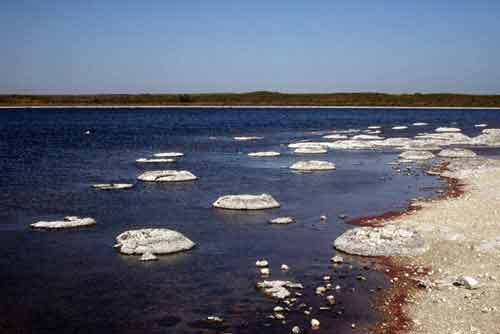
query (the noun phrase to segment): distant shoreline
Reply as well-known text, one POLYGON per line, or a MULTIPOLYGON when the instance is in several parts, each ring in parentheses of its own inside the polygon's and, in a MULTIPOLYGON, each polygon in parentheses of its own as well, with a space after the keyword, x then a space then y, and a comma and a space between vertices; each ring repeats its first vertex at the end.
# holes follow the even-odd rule
POLYGON ((42 105, 38 106, 29 105, 25 106, 0 106, 0 109, 163 109, 216 109, 214 108, 221 109, 418 109, 420 110, 425 109, 458 110, 464 109, 485 110, 500 110, 500 107, 487 107, 465 106, 380 106, 321 106, 303 105, 305 106, 269 105, 265 106, 259 105, 150 105, 152 106, 144 105, 66 105, 42 105))

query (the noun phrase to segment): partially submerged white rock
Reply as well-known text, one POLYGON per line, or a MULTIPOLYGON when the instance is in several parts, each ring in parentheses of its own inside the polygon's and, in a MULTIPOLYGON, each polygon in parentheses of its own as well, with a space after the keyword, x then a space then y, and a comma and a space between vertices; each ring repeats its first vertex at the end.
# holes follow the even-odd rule
POLYGON ((198 179, 195 175, 188 171, 180 170, 179 171, 175 170, 164 170, 160 171, 149 171, 145 172, 137 178, 142 181, 153 182, 170 182, 191 181, 198 179))
POLYGON ((383 144, 383 140, 339 140, 341 141, 336 141, 331 143, 329 147, 329 148, 333 149, 354 150, 361 150, 376 149, 382 142, 383 144))
POLYGON ((331 135, 326 135, 322 137, 325 139, 338 140, 347 139, 348 137, 347 135, 339 134, 329 134, 331 135))
POLYGON ((269 281, 265 280, 257 283, 257 288, 261 290, 265 295, 272 298, 281 299, 285 299, 291 295, 289 289, 301 289, 303 288, 302 284, 298 283, 294 283, 290 281, 280 281, 282 280, 269 281))
POLYGON ((367 128, 371 130, 376 130, 381 129, 381 126, 368 126, 367 128))
POLYGON ((435 132, 439 133, 446 132, 461 132, 461 129, 453 127, 439 127, 435 129, 435 132))
POLYGON ((61 221, 40 221, 29 225, 33 228, 48 229, 57 229, 74 228, 90 226, 95 225, 96 221, 92 218, 86 217, 88 218, 82 218, 75 216, 67 216, 61 221))
POLYGON ((163 153, 158 153, 154 154, 155 157, 162 158, 176 158, 184 156, 184 153, 178 152, 161 152, 163 153))
POLYGON ((403 130, 409 128, 406 126, 396 126, 392 127, 392 130, 403 130))
POLYGON ((252 195, 244 194, 242 195, 228 195, 220 197, 213 203, 213 206, 217 208, 236 210, 258 210, 276 208, 280 207, 280 204, 270 195, 266 194, 256 195, 252 195))
POLYGON ((474 127, 479 128, 483 128, 489 126, 487 124, 483 123, 479 124, 474 125, 474 127))
POLYGON ((477 154, 471 150, 458 148, 452 148, 450 149, 445 149, 439 152, 438 155, 439 157, 448 158, 473 158, 477 156, 477 154))
POLYGON ((400 154, 399 157, 404 160, 409 160, 413 161, 418 160, 427 160, 431 159, 435 157, 433 153, 432 152, 424 151, 405 151, 400 154))
POLYGON ((383 140, 384 138, 380 136, 376 135, 361 134, 352 137, 352 140, 383 140))
POLYGON ((91 186, 95 189, 102 190, 114 190, 129 189, 134 187, 134 185, 133 184, 123 183, 107 183, 103 184, 95 184, 91 186))
POLYGON ((138 163, 172 163, 177 161, 175 159, 167 158, 140 158, 135 161, 138 163))
POLYGON ((301 154, 322 154, 327 153, 327 150, 322 147, 323 146, 319 146, 315 147, 312 146, 308 147, 298 148, 294 150, 294 153, 301 154))
POLYGON ((421 122, 416 122, 411 125, 413 126, 427 126, 428 124, 429 123, 421 122))
POLYGON ((146 229, 130 230, 117 235, 115 248, 122 253, 127 255, 140 254, 170 254, 188 250, 194 248, 196 244, 179 232, 163 228, 148 228, 146 229))
POLYGON ((325 148, 329 148, 335 143, 329 142, 298 142, 296 143, 292 143, 288 144, 288 147, 293 149, 304 148, 315 148, 320 147, 325 148))
POLYGON ((151 251, 147 251, 141 256, 140 261, 154 261, 158 260, 158 256, 157 258, 151 251))
POLYGON ((253 136, 237 136, 233 138, 233 139, 237 141, 244 141, 257 140, 262 139, 265 137, 253 136))
POLYGON ((295 223, 295 219, 292 217, 279 217, 269 220, 269 223, 272 224, 288 224, 295 223))
POLYGON ((253 157, 275 157, 280 156, 280 154, 279 152, 271 151, 265 151, 261 152, 256 152, 248 153, 248 156, 253 157))
POLYGON ((293 164, 292 164, 289 168, 293 170, 304 171, 316 171, 331 170, 335 170, 337 166, 333 163, 328 161, 312 160, 308 160, 310 161, 300 161, 293 164))
POLYGON ((347 231, 335 240, 334 247, 337 249, 350 254, 365 256, 412 256, 421 254, 428 250, 428 246, 422 236, 415 231, 398 227, 393 225, 381 227, 359 227, 347 231))

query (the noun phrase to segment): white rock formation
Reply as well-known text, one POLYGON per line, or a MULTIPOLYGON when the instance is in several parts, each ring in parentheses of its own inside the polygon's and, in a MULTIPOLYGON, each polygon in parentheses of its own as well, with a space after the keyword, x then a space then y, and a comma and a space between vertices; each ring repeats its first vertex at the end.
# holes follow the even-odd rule
POLYGON ((392 127, 392 130, 403 130, 409 128, 406 126, 396 126, 392 127))
POLYGON ((181 170, 180 171, 174 170, 164 170, 160 171, 149 171, 145 172, 137 178, 142 181, 153 182, 171 182, 190 181, 195 180, 198 178, 190 172, 181 170))
POLYGON ((158 153, 154 154, 155 157, 162 158, 176 158, 184 156, 184 153, 178 152, 161 152, 163 153, 158 153))
POLYGON ((477 154, 471 150, 458 148, 451 148, 449 149, 445 149, 439 152, 438 155, 439 157, 448 158, 473 158, 477 156, 477 154))
POLYGON ((280 281, 282 280, 269 281, 265 280, 257 283, 257 288, 263 292, 267 296, 272 298, 281 299, 285 299, 291 295, 289 289, 301 289, 304 287, 299 283, 293 283, 289 281, 280 281))
POLYGON ((439 133, 446 132, 461 132, 461 129, 453 127, 439 127, 435 129, 435 132, 439 133))
POLYGON ((134 187, 134 185, 133 184, 121 183, 109 183, 105 184, 95 184, 91 186, 95 189, 102 190, 114 190, 129 189, 134 187))
POLYGON ((237 136, 233 138, 233 139, 237 141, 243 141, 258 140, 262 139, 265 137, 253 136, 237 136))
POLYGON ((308 161, 300 161, 293 164, 289 167, 289 168, 293 170, 304 171, 316 171, 331 170, 335 170, 337 166, 333 163, 328 161, 310 160, 308 161))
POLYGON ((301 154, 322 154, 327 153, 327 150, 322 147, 323 146, 319 146, 315 147, 312 146, 308 147, 298 148, 294 150, 294 153, 301 154))
POLYGON ((413 161, 418 160, 427 160, 431 159, 435 157, 433 153, 426 151, 405 151, 400 154, 399 157, 404 160, 409 160, 413 161))
POLYGON ((75 216, 67 216, 61 221, 40 221, 29 225, 33 228, 48 229, 56 229, 75 228, 95 225, 96 221, 92 218, 82 218, 75 216))
POLYGON ((479 128, 483 128, 489 126, 487 124, 483 123, 482 124, 478 124, 474 125, 474 127, 479 128))
POLYGON ((331 134, 329 135, 323 136, 324 139, 336 140, 340 140, 347 139, 348 137, 347 135, 339 134, 331 134))
POLYGON ((361 134, 359 135, 354 136, 350 139, 355 140, 382 140, 385 138, 377 135, 371 135, 361 134))
POLYGON ((367 129, 374 130, 382 129, 381 128, 381 126, 368 126, 367 129))
POLYGON ((279 152, 271 151, 265 151, 261 152, 256 152, 248 153, 248 156, 253 157, 275 157, 280 156, 280 154, 279 152))
POLYGON ((294 223, 296 222, 294 218, 292 217, 279 217, 269 220, 269 223, 272 224, 289 224, 294 223))
POLYGON ((333 149, 352 150, 370 150, 375 149, 384 141, 380 140, 342 140, 338 141, 332 142, 329 148, 333 149))
POLYGON ((428 124, 429 123, 421 122, 416 122, 411 125, 413 126, 427 126, 428 124))
POLYGON ((117 235, 115 248, 120 252, 127 255, 140 254, 169 254, 188 250, 194 248, 196 244, 179 232, 163 228, 148 228, 146 229, 130 230, 117 235))
POLYGON ((218 208, 236 210, 258 210, 276 208, 280 207, 280 204, 270 195, 266 194, 256 195, 251 195, 245 194, 243 195, 228 195, 220 197, 213 203, 214 208, 218 208))
POLYGON ((167 158, 140 158, 135 161, 138 163, 173 163, 177 161, 175 159, 167 158))

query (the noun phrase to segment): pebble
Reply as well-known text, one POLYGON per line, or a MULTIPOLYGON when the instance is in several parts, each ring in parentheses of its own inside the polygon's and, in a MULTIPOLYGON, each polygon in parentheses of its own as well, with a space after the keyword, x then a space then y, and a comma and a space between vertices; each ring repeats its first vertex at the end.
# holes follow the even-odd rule
POLYGON ((332 295, 330 295, 326 297, 326 299, 328 303, 328 304, 333 305, 337 304, 336 303, 336 300, 334 296, 332 295))
POLYGON ((282 264, 280 268, 282 270, 280 271, 287 272, 289 270, 289 266, 285 264, 282 264))
POLYGON ((263 276, 269 276, 270 274, 270 269, 268 268, 261 268, 260 270, 260 274, 263 276))
POLYGON ((328 217, 325 215, 321 215, 320 217, 320 221, 325 222, 327 221, 328 217))
POLYGON ((331 262, 339 264, 344 262, 343 257, 341 256, 335 255, 337 256, 335 256, 331 258, 331 262))
POLYGON ((295 325, 292 329, 292 334, 300 334, 301 332, 301 331, 300 327, 296 326, 295 325))
POLYGON ((320 324, 319 320, 318 320, 314 318, 312 319, 311 320, 311 325, 312 329, 319 329, 320 325, 320 324))
POLYGON ((216 323, 222 323, 224 321, 221 317, 215 316, 208 316, 206 320, 209 322, 216 323))
POLYGON ((256 263, 256 267, 257 267, 261 268, 268 267, 269 264, 267 260, 257 260, 256 263))

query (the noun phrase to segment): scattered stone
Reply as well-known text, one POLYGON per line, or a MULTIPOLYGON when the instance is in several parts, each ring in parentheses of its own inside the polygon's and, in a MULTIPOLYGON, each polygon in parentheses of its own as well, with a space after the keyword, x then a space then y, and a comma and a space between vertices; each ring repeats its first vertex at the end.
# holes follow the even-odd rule
POLYGON ((261 268, 260 270, 260 274, 263 276, 269 276, 270 274, 270 269, 268 268, 261 268))
POLYGON ((253 136, 237 136, 233 138, 233 139, 237 141, 243 141, 258 140, 262 139, 265 137, 253 136))
POLYGON ((281 153, 273 151, 265 151, 263 152, 258 152, 248 153, 248 156, 253 157, 276 157, 281 155, 281 153))
POLYGON ((336 300, 334 296, 332 295, 328 295, 326 298, 327 301, 329 305, 334 305, 336 304, 336 300))
POLYGON ((306 171, 316 171, 331 170, 335 170, 336 168, 335 164, 331 162, 325 161, 314 160, 310 160, 308 161, 300 161, 293 164, 289 167, 289 168, 293 170, 306 171))
POLYGON ((314 318, 312 319, 311 320, 311 328, 315 330, 319 329, 320 325, 320 321, 314 318))
POLYGON ((459 279, 459 283, 460 283, 467 289, 477 289, 481 286, 480 285, 479 281, 472 277, 468 276, 463 276, 459 279))
POLYGON ((416 122, 411 125, 413 126, 427 126, 428 124, 429 123, 421 122, 416 122))
POLYGON ((333 134, 329 135, 323 136, 324 139, 339 140, 348 139, 348 136, 340 134, 333 134))
POLYGON ((483 128, 489 126, 487 124, 483 123, 481 124, 479 124, 473 125, 477 128, 483 128))
POLYGON ((108 183, 106 184, 96 184, 92 185, 93 188, 99 190, 116 190, 129 189, 134 187, 134 185, 133 184, 121 183, 108 183))
POLYGON ((300 334, 301 332, 301 331, 300 327, 296 326, 295 325, 292 329, 292 334, 300 334))
POLYGON ((256 263, 256 267, 261 268, 268 267, 269 264, 267 260, 257 260, 256 263))
POLYGON ((344 262, 344 260, 342 256, 337 255, 331 258, 331 262, 338 264, 340 264, 344 262))
POLYGON ((180 170, 181 171, 173 170, 163 170, 161 171, 148 171, 138 176, 138 180, 149 182, 175 182, 192 181, 198 179, 195 175, 188 171, 180 170))
POLYGON ((120 252, 127 255, 151 253, 152 254, 169 254, 189 250, 195 247, 195 243, 177 231, 161 228, 149 228, 145 229, 131 230, 119 234, 116 238, 117 243, 115 247, 120 252))
POLYGON ((325 222, 329 219, 328 218, 326 215, 321 215, 320 217, 320 221, 325 222))
POLYGON ((178 152, 165 152, 163 153, 158 153, 154 154, 154 157, 161 158, 176 158, 184 156, 184 153, 178 152))
POLYGON ((316 293, 317 295, 321 295, 325 293, 326 292, 326 288, 322 286, 316 288, 316 293))
POLYGON ((415 231, 398 227, 393 225, 388 225, 383 227, 359 227, 347 231, 337 238, 334 243, 335 248, 342 251, 350 254, 366 256, 409 256, 421 254, 428 250, 428 246, 422 236, 415 231))
POLYGON ((289 297, 290 293, 289 289, 297 288, 298 286, 302 287, 301 283, 293 283, 289 281, 280 281, 282 280, 269 281, 265 280, 257 283, 257 288, 261 290, 266 296, 273 298, 280 299, 284 299, 289 297))
POLYGON ((218 316, 208 316, 206 320, 207 322, 214 323, 222 323, 224 322, 223 318, 222 318, 218 316))
POLYGON ((281 206, 272 196, 267 194, 255 195, 246 195, 228 195, 220 197, 213 203, 214 208, 218 208, 236 210, 257 210, 277 208, 281 206))
POLYGON ((392 130, 403 130, 409 128, 406 126, 396 126, 392 127, 392 130))
POLYGON ((280 268, 281 271, 286 272, 290 270, 288 269, 290 269, 288 265, 284 264, 282 264, 280 268))
POLYGON ((439 157, 448 158, 472 158, 477 156, 477 154, 471 150, 458 148, 452 148, 450 149, 445 149, 439 152, 438 155, 439 157))
POLYGON ((272 224, 289 224, 297 222, 291 217, 278 217, 270 220, 269 219, 269 223, 272 224))
POLYGON ((96 221, 92 218, 82 218, 75 216, 67 216, 61 221, 40 221, 29 225, 33 228, 46 229, 57 229, 74 228, 90 226, 95 225, 96 221))
POLYGON ((376 130, 381 129, 381 126, 368 126, 367 128, 371 130, 376 130))

